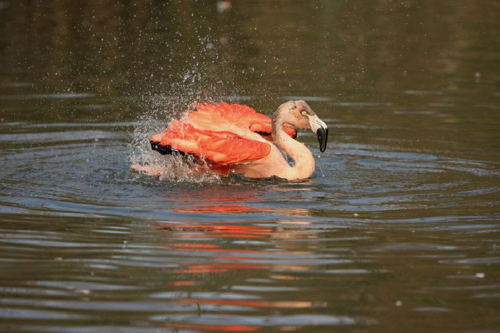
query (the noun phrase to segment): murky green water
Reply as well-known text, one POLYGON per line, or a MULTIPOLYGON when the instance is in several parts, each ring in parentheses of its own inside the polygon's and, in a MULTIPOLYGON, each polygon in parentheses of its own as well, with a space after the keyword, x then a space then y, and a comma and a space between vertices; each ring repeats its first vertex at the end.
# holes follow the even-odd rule
MULTIPOLYGON (((487 332, 500 330, 500 2, 493 0, 421 1, 232 1, 229 10, 226 3, 214 1, 18 1, 0 1, 0 329, 4 331, 111 332, 192 331, 353 331, 398 332, 444 331, 487 332), (148 177, 130 172, 131 159, 165 161, 149 152, 147 137, 191 101, 220 98, 250 105, 269 115, 285 99, 304 98, 331 128, 329 149, 319 159, 315 177, 303 182, 249 181, 239 178, 216 181, 187 176, 181 181, 148 177)), ((319 154, 314 135, 302 132, 299 138, 319 154)))

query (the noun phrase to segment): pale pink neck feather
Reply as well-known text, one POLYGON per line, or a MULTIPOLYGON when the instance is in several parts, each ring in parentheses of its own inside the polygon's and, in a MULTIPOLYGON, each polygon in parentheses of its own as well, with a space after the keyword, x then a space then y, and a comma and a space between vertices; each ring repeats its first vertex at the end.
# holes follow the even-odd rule
POLYGON ((314 157, 310 150, 303 144, 291 138, 283 129, 283 122, 280 116, 273 121, 273 135, 276 145, 280 148, 294 160, 295 164, 292 168, 292 166, 283 171, 283 175, 278 175, 279 177, 291 180, 302 179, 309 178, 313 173, 315 169, 315 162, 314 157))

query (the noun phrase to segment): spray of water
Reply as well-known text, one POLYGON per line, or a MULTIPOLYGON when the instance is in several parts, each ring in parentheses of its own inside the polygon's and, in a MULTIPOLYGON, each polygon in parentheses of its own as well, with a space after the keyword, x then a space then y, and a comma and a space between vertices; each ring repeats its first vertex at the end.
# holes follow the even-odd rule
MULTIPOLYGON (((133 133, 133 138, 131 144, 131 164, 140 172, 157 176, 162 180, 174 182, 212 183, 221 181, 220 176, 210 171, 207 165, 196 162, 189 158, 173 155, 165 156, 151 150, 149 142, 151 136, 164 130, 169 122, 182 116, 181 112, 194 102, 217 101, 222 82, 218 81, 214 82, 211 78, 218 76, 208 72, 207 68, 212 67, 218 60, 217 53, 210 52, 211 56, 204 55, 201 61, 190 62, 189 67, 185 72, 177 77, 171 78, 170 82, 156 82, 152 76, 150 92, 145 92, 140 103, 141 113, 138 117, 138 123, 133 133)), ((201 43, 210 46, 213 52, 213 45, 203 39, 201 43)))

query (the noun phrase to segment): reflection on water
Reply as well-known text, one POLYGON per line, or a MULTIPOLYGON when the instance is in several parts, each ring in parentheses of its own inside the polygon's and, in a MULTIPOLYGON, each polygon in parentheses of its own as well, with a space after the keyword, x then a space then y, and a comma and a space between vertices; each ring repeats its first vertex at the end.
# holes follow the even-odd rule
POLYGON ((492 331, 500 329, 499 241, 500 137, 498 42, 500 6, 493 0, 446 2, 427 1, 283 1, 278 4, 267 1, 70 2, 61 0, 33 1, 0 1, 0 151, 0 331, 147 331, 308 331, 357 330, 398 331, 492 331), (148 149, 147 140, 194 100, 217 99, 247 103, 269 115, 282 100, 304 98, 331 128, 331 147, 319 156, 314 135, 304 132, 298 135, 318 156, 314 178, 292 184, 272 179, 255 182, 236 177, 222 180, 211 177, 170 177, 172 162, 148 149), (150 177, 129 171, 131 158, 160 166, 162 177, 150 177))
MULTIPOLYGON (((182 293, 174 296, 178 302, 185 304, 196 304, 201 311, 195 315, 168 317, 169 327, 185 329, 228 331, 253 331, 266 326, 275 326, 290 325, 295 320, 294 326, 303 326, 315 321, 321 324, 355 324, 356 321, 348 317, 326 316, 284 316, 276 317, 214 316, 209 313, 203 313, 202 309, 220 308, 231 309, 235 312, 269 308, 286 309, 301 309, 324 308, 327 304, 308 301, 297 301, 290 297, 280 300, 282 293, 300 291, 295 287, 278 286, 273 280, 280 280, 280 276, 269 278, 248 278, 244 281, 233 280, 235 275, 243 271, 264 272, 291 269, 308 269, 297 261, 311 259, 319 260, 311 251, 283 249, 279 243, 279 239, 288 239, 289 235, 279 227, 261 225, 253 221, 229 220, 227 215, 223 221, 209 222, 202 221, 205 214, 240 214, 273 211, 264 207, 259 209, 236 203, 243 202, 250 204, 259 200, 257 188, 249 191, 214 192, 213 189, 202 189, 200 193, 188 198, 179 197, 182 204, 187 204, 189 208, 181 208, 175 211, 201 214, 201 219, 192 219, 195 221, 162 223, 160 227, 168 241, 165 247, 172 257, 180 257, 177 268, 171 270, 172 280, 168 284, 175 287, 198 286, 203 287, 212 285, 211 276, 226 282, 214 293, 182 293), (269 301, 257 295, 261 293, 277 295, 269 301)), ((153 297, 170 298, 171 293, 162 293, 153 297)))

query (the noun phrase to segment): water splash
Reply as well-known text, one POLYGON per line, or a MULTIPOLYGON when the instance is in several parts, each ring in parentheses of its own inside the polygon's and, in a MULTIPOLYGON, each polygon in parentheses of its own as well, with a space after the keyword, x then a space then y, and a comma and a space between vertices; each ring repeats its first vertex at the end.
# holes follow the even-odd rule
POLYGON ((174 97, 163 95, 157 95, 144 98, 144 112, 139 117, 139 121, 133 132, 133 138, 131 144, 131 154, 130 158, 133 169, 142 173, 159 177, 160 180, 164 180, 176 182, 211 183, 216 183, 221 181, 220 176, 210 170, 204 161, 200 162, 195 162, 192 157, 185 157, 177 155, 172 155, 166 156, 152 150, 149 143, 151 136, 164 130, 167 126, 169 122, 180 117, 182 113, 192 101, 190 102, 185 101, 185 97, 174 97))
MULTIPOLYGON (((171 82, 156 82, 152 76, 149 89, 143 96, 139 107, 144 111, 138 117, 138 124, 134 130, 131 144, 131 154, 130 159, 134 169, 143 173, 157 176, 162 180, 177 182, 210 183, 217 183, 222 180, 219 175, 211 171, 204 161, 195 163, 192 159, 180 156, 163 156, 152 150, 149 143, 151 136, 166 129, 169 122, 182 116, 182 112, 188 108, 193 103, 219 100, 220 91, 224 88, 221 81, 213 82, 213 76, 208 69, 218 62, 218 51, 213 48, 199 61, 193 61, 185 72, 177 77, 171 78, 171 82), (166 91, 159 94, 159 90, 166 91)), ((203 45, 210 44, 205 38, 199 41, 203 45)))

